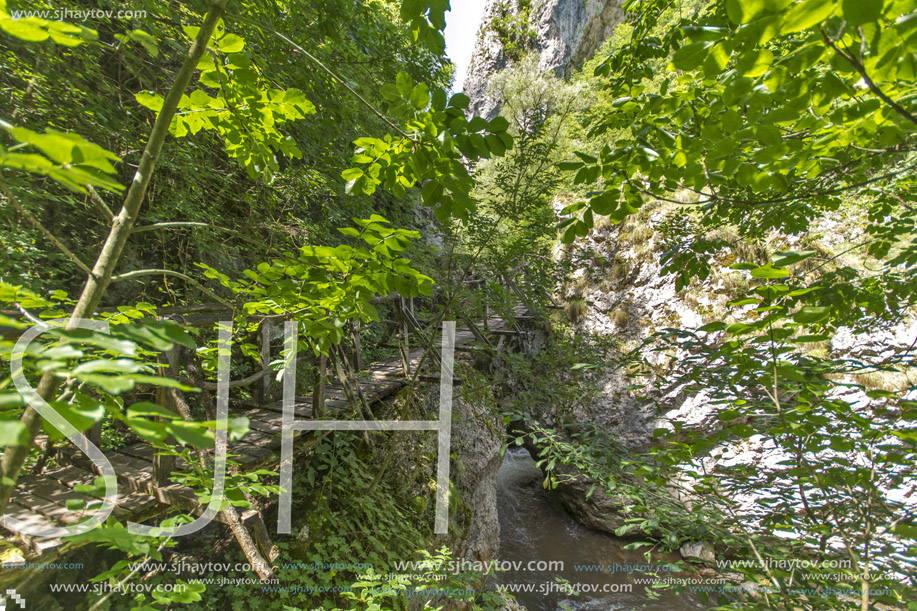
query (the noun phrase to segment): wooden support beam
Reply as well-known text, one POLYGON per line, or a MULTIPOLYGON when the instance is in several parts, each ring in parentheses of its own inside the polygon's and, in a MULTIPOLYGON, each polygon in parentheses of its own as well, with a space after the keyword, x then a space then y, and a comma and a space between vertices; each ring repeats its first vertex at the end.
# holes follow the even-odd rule
POLYGON ((399 342, 399 353, 401 361, 403 373, 405 377, 410 377, 409 336, 407 320, 405 313, 404 299, 400 298, 396 303, 396 312, 399 323, 399 332, 398 336, 399 342))
MULTIPOLYGON (((263 321, 261 325, 261 362, 263 370, 268 369, 271 361, 271 331, 269 322, 263 321)), ((271 401, 271 376, 265 375, 262 379, 261 390, 260 392, 263 404, 271 401)))
MULTIPOLYGON (((337 376, 347 397, 349 403, 354 409, 356 416, 360 417, 360 405, 356 396, 347 379, 341 361, 340 354, 336 350, 333 344, 330 352, 330 356, 337 376)), ((368 445, 372 445, 369 437, 368 432, 364 430, 362 433, 364 440, 368 445)))
MULTIPOLYGON (((475 338, 489 348, 494 348, 487 338, 474 323, 472 320, 462 313, 458 311, 458 315, 473 334, 475 338)), ((492 333, 497 333, 494 331, 489 331, 492 333)))
POLYGON ((356 370, 359 371, 363 369, 363 362, 361 346, 360 329, 360 323, 356 320, 351 320, 351 335, 353 346, 354 356, 353 360, 356 370))
POLYGON ((87 433, 87 436, 90 442, 97 446, 101 445, 101 441, 102 421, 97 421, 99 422, 94 423, 87 433))
POLYGON ((374 420, 375 418, 372 412, 369 404, 363 392, 360 384, 356 377, 356 373, 342 348, 338 346, 338 350, 348 379, 359 400, 365 417, 370 420, 374 420))
MULTIPOLYGON (((440 382, 441 377, 437 375, 421 374, 416 376, 416 380, 427 382, 440 382)), ((402 379, 401 373, 382 373, 373 375, 375 378, 392 379, 402 379)), ((456 385, 460 385, 463 383, 463 379, 459 378, 453 378, 453 383, 456 385)))
POLYGON ((242 524, 250 529, 259 552, 269 562, 273 562, 279 555, 279 548, 273 545, 267 528, 259 511, 253 510, 247 510, 241 516, 242 524))
MULTIPOLYGON (((153 485, 157 487, 167 486, 171 483, 169 478, 175 467, 175 457, 171 455, 157 454, 153 457, 152 464, 153 474, 152 481, 153 485)), ((160 357, 160 376, 178 378, 179 374, 177 366, 173 367, 173 363, 177 363, 178 354, 171 354, 176 352, 178 347, 174 346, 170 350, 163 353, 160 357)), ((172 394, 164 387, 158 387, 156 393, 157 403, 169 410, 177 413, 177 408, 172 394)))
POLYGON ((316 377, 313 384, 312 405, 312 416, 317 419, 323 417, 324 413, 325 391, 327 364, 327 357, 323 352, 316 360, 316 377))

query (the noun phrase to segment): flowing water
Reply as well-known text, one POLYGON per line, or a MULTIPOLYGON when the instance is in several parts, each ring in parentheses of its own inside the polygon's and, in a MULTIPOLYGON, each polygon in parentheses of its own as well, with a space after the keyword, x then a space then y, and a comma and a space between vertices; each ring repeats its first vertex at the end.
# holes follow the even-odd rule
MULTIPOLYGON (((515 591, 515 598, 530 611, 554 611, 564 609, 583 611, 685 611, 705 608, 686 594, 679 595, 663 590, 659 599, 651 600, 645 595, 644 584, 637 584, 633 580, 649 577, 636 571, 628 574, 627 569, 646 564, 642 552, 622 549, 627 542, 584 527, 567 515, 542 487, 542 474, 524 448, 511 448, 506 453, 498 475, 498 506, 501 530, 499 559, 507 566, 509 562, 521 562, 523 568, 531 561, 563 561, 563 570, 543 571, 506 571, 498 573, 497 581, 501 584, 532 584, 532 592, 515 591), (561 590, 556 585, 556 576, 565 579, 572 585, 583 584, 576 596, 561 590), (586 569, 604 564, 605 569, 596 571, 586 569), (598 591, 586 592, 595 587, 598 591)), ((684 573, 672 573, 673 578, 684 573)))

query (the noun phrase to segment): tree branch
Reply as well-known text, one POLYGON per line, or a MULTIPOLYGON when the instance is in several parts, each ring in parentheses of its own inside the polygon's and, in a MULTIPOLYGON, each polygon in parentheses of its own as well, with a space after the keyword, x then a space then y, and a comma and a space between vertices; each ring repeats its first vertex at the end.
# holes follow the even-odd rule
POLYGON ((342 78, 326 66, 317 58, 283 34, 272 28, 240 16, 227 14, 225 18, 237 21, 259 29, 289 44, 297 51, 304 55, 343 87, 385 123, 403 137, 409 140, 414 141, 407 133, 378 110, 369 102, 357 92, 342 78))
POLYGON ((234 235, 240 239, 258 247, 259 249, 263 249, 267 246, 270 251, 277 252, 273 247, 268 246, 262 242, 251 238, 236 230, 224 227, 201 222, 185 221, 166 221, 137 227, 133 229, 132 234, 162 229, 180 228, 184 227, 213 229, 230 233, 234 235))
POLYGON ((853 67, 860 75, 866 84, 870 91, 878 97, 890 107, 903 117, 917 126, 917 116, 913 115, 890 98, 876 85, 868 75, 863 65, 854 57, 838 48, 833 39, 822 29, 822 34, 826 44, 853 67))
POLYGON ((20 204, 11 191, 3 176, 2 170, 0 170, 0 187, 6 197, 13 207, 50 241, 72 262, 83 271, 88 274, 91 274, 91 269, 84 263, 57 238, 46 228, 42 224, 39 220, 20 204))
POLYGON ((164 275, 178 277, 191 284, 206 294, 225 306, 233 310, 236 308, 232 303, 225 300, 220 297, 189 276, 177 271, 165 269, 145 269, 141 270, 136 270, 112 276, 111 275, 110 282, 116 282, 154 275, 164 275))
POLYGON ((90 196, 90 198, 100 211, 105 217, 107 221, 112 222, 114 218, 114 214, 104 201, 98 194, 92 185, 87 185, 90 196))
MULTIPOLYGON (((174 114, 216 27, 224 12, 228 0, 213 0, 200 28, 164 101, 151 132, 119 214, 113 219, 111 229, 92 270, 88 272, 86 283, 68 324, 73 325, 80 319, 91 316, 104 295, 136 220, 156 166, 174 114)), ((30 406, 24 410, 21 420, 28 433, 26 443, 8 446, 4 452, 0 472, 0 515, 5 511, 17 479, 34 439, 42 425, 42 417, 30 406)), ((49 372, 41 377, 36 390, 39 396, 47 400, 54 396, 61 381, 49 372)))

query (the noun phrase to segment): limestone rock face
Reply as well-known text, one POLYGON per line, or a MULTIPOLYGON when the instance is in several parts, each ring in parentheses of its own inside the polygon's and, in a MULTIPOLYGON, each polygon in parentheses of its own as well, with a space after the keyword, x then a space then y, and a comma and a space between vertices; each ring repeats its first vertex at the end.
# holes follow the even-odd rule
MULTIPOLYGON (((567 77, 595 52, 623 19, 622 0, 531 0, 531 8, 528 12, 529 24, 535 32, 534 51, 539 55, 539 68, 561 77, 567 77)), ((471 64, 464 85, 464 92, 471 98, 470 113, 490 119, 499 113, 499 102, 488 96, 490 77, 506 67, 509 61, 493 22, 505 15, 514 16, 520 13, 519 0, 488 0, 471 64)))
POLYGON ((499 453, 502 445, 499 423, 487 405, 474 404, 461 398, 455 398, 453 406, 456 416, 453 421, 452 447, 462 465, 452 473, 452 480, 463 495, 463 505, 467 514, 467 527, 462 544, 463 558, 475 560, 487 560, 497 556, 500 534, 496 495, 497 475, 502 459, 499 453))
POLYGON ((715 561, 715 554, 711 545, 706 542, 689 542, 683 544, 679 550, 681 556, 686 560, 707 563, 712 565, 715 561))

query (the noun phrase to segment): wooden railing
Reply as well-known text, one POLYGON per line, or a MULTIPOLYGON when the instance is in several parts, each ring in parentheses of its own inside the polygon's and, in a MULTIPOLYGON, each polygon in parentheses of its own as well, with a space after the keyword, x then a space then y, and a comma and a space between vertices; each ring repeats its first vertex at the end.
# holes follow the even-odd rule
MULTIPOLYGON (((487 277, 472 275, 464 280, 463 294, 473 297, 450 309, 486 350, 493 350, 494 346, 488 336, 524 334, 519 316, 507 307, 499 308, 499 314, 510 329, 491 329, 490 321, 500 296, 505 307, 507 293, 512 294, 532 311, 535 307, 509 274, 487 277)), ((324 418, 326 388, 330 376, 337 378, 358 419, 375 419, 356 373, 364 369, 360 323, 350 321, 346 341, 331 346, 327 354, 303 356, 312 364, 312 414, 314 418, 324 418)), ((440 358, 436 345, 436 331, 425 327, 417 311, 414 298, 393 293, 371 300, 374 305, 391 304, 394 308, 394 319, 386 319, 372 323, 392 326, 394 343, 381 344, 396 350, 401 366, 401 376, 421 380, 436 376, 424 376, 418 371, 412 371, 411 348, 414 343, 424 350, 420 363, 438 366, 440 358)), ((280 327, 283 316, 262 318, 254 339, 259 348, 260 370, 240 380, 230 381, 230 388, 251 387, 256 405, 266 405, 274 400, 273 370, 270 366, 274 352, 274 331, 280 327)), ((202 388, 204 409, 209 419, 215 417, 210 392, 216 390, 216 384, 203 379, 201 363, 194 352, 178 346, 160 356, 160 374, 202 388), (180 375, 183 365, 190 378, 180 375)), ((232 316, 232 309, 220 304, 204 304, 192 306, 159 308, 159 316, 186 326, 199 327, 211 326, 232 316)), ((190 409, 181 392, 173 389, 160 389, 157 394, 157 402, 187 419, 191 418, 190 409)), ((171 456, 156 456, 154 463, 154 480, 157 485, 166 485, 175 462, 171 456)), ((97 423, 87 433, 90 440, 98 446, 101 440, 101 423, 97 423)), ((518 268, 511 273, 525 273, 518 268)), ((553 307, 558 307, 548 295, 553 307)), ((432 315, 431 321, 440 319, 432 315)))

